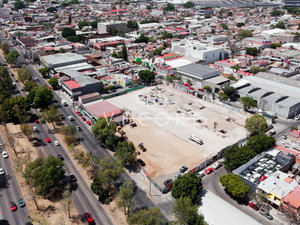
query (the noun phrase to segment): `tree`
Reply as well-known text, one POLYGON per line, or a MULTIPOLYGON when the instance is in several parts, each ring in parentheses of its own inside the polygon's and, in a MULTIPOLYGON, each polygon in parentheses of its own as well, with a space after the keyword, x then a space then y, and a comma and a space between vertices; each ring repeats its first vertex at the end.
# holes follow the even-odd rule
POLYGON ((50 7, 46 9, 46 11, 52 13, 57 11, 56 7, 50 7))
POLYGON ((33 101, 36 105, 43 108, 48 106, 51 103, 53 96, 52 90, 47 87, 47 85, 42 85, 35 89, 34 88, 35 93, 33 101))
MULTIPOLYGON (((71 24, 72 24, 72 17, 71 12, 68 17, 68 23, 71 24)), ((62 5, 64 2, 61 4, 62 5)), ((72 36, 72 35, 71 34, 71 36, 72 36)))
POLYGON ((298 130, 298 127, 296 126, 291 126, 291 127, 290 131, 297 130, 298 130))
POLYGON ((290 225, 296 225, 300 224, 300 210, 298 209, 296 209, 287 202, 284 206, 283 205, 282 212, 283 212, 285 221, 290 225))
POLYGON ((116 203, 118 208, 122 208, 124 209, 124 213, 126 216, 126 207, 127 209, 127 213, 128 215, 131 209, 132 211, 133 205, 134 189, 134 185, 132 181, 128 180, 125 180, 125 181, 121 186, 118 194, 117 197, 116 203))
POLYGON ((136 39, 136 43, 146 43, 146 45, 149 41, 149 38, 146 36, 143 35, 145 34, 141 34, 139 38, 136 39))
POLYGON ((173 34, 166 32, 164 32, 162 37, 160 38, 165 39, 173 38, 173 34))
POLYGON ((172 4, 168 3, 166 7, 163 9, 166 11, 175 11, 175 6, 172 4))
POLYGON ((2 105, 5 111, 7 121, 17 121, 23 122, 19 120, 22 116, 26 115, 27 111, 28 111, 29 107, 28 101, 26 97, 18 96, 14 97, 5 99, 2 105))
POLYGON ((76 31, 74 29, 67 27, 63 29, 62 32, 62 36, 65 38, 72 36, 75 36, 76 35, 76 31))
POLYGON ((5 59, 7 63, 12 65, 16 63, 19 56, 19 53, 15 50, 14 50, 10 52, 5 56, 5 59))
POLYGON ((109 138, 111 136, 115 134, 117 125, 115 121, 110 120, 110 118, 106 118, 100 117, 92 129, 92 132, 96 139, 100 141, 105 143, 109 138))
POLYGON ((256 74, 261 71, 261 68, 260 67, 252 66, 251 65, 249 72, 255 74, 256 74))
POLYGON ((129 28, 136 29, 138 28, 138 23, 135 21, 128 21, 127 24, 128 29, 129 28))
POLYGON ((276 142, 275 138, 272 136, 266 136, 268 135, 264 134, 265 133, 253 136, 250 137, 247 143, 247 146, 253 150, 256 154, 259 154, 270 149, 276 142))
POLYGON ((222 88, 222 90, 224 93, 224 94, 228 96, 229 99, 235 92, 235 88, 227 84, 222 88))
POLYGON ((183 176, 181 176, 176 179, 173 183, 173 187, 171 191, 171 195, 175 198, 177 199, 181 197, 189 197, 191 200, 193 205, 194 205, 198 204, 199 198, 199 193, 202 189, 202 181, 195 173, 191 172, 183 176))
POLYGON ((53 156, 48 156, 46 159, 42 158, 37 158, 35 161, 28 164, 25 169, 25 173, 23 175, 25 179, 27 184, 29 184, 32 180, 32 184, 41 194, 45 195, 49 193, 51 188, 55 187, 61 180, 64 176, 65 172, 63 166, 63 162, 59 159, 53 156))
POLYGON ((101 169, 98 173, 98 175, 101 180, 106 187, 107 190, 110 191, 111 185, 112 182, 118 180, 120 176, 124 171, 121 162, 117 161, 117 162, 110 157, 105 157, 101 159, 99 164, 101 168, 101 169))
POLYGON ((259 115, 254 115, 246 119, 246 123, 245 128, 250 132, 250 136, 253 136, 261 133, 265 133, 267 131, 268 125, 265 118, 263 116, 259 115))
POLYGON ((93 182, 91 184, 91 188, 92 192, 96 195, 98 195, 98 200, 103 203, 104 201, 105 203, 105 200, 109 198, 109 192, 105 189, 103 187, 101 178, 99 176, 96 176, 93 178, 93 182))
POLYGON ((212 92, 210 91, 212 90, 210 86, 205 86, 202 88, 208 92, 212 92))
POLYGON ((163 216, 159 209, 155 207, 152 207, 148 209, 137 210, 139 211, 130 214, 127 220, 129 225, 162 225, 163 221, 163 216))
POLYGON ((14 6, 14 8, 17 12, 20 8, 21 9, 25 8, 25 6, 24 2, 23 2, 19 0, 15 1, 14 6))
POLYGON ((219 179, 220 182, 223 187, 234 196, 241 199, 244 199, 247 194, 248 194, 250 190, 250 186, 243 182, 241 177, 237 175, 229 173, 228 174, 222 175, 219 179))
POLYGON ((42 74, 41 75, 45 78, 46 78, 46 75, 49 74, 50 70, 50 68, 48 67, 44 67, 46 68, 42 68, 38 69, 38 72, 42 74))
POLYGON ((240 30, 238 33, 238 37, 239 35, 240 39, 243 39, 249 37, 253 37, 253 35, 251 31, 249 30, 240 30))
POLYGON ((17 157, 17 153, 16 148, 19 143, 17 139, 16 139, 14 134, 10 133, 7 129, 6 127, 6 135, 8 142, 9 146, 11 147, 17 157))
POLYGON ((15 87, 14 88, 13 82, 10 76, 6 67, 0 66, 0 90, 4 90, 4 92, 8 94, 10 97, 12 93, 12 91, 15 87))
POLYGON ((233 14, 230 10, 227 14, 228 17, 233 16, 233 14))
POLYGON ((257 103, 253 98, 249 97, 243 97, 241 98, 240 99, 240 100, 243 104, 245 112, 246 110, 247 112, 250 108, 254 107, 257 107, 257 103))
POLYGON ((272 9, 274 10, 270 12, 270 15, 275 17, 278 16, 285 14, 283 13, 285 12, 275 9, 276 10, 272 9))
POLYGON ((198 205, 193 205, 192 202, 189 197, 181 197, 177 199, 176 198, 176 202, 173 208, 173 212, 176 219, 176 224, 183 225, 189 224, 192 225, 205 225, 203 215, 198 215, 198 205))
POLYGON ((240 28, 241 27, 245 25, 244 23, 240 22, 241 23, 237 23, 236 26, 240 28))
POLYGON ((3 51, 4 55, 7 55, 9 52, 9 46, 7 42, 4 42, 1 46, 1 50, 3 51))
MULTIPOLYGON (((79 29, 81 30, 83 27, 85 27, 85 26, 89 26, 89 23, 87 21, 81 21, 78 24, 79 29)), ((74 35, 70 35, 70 36, 74 36, 74 35)), ((76 35, 76 34, 75 34, 76 35)))
POLYGON ((68 213, 68 218, 71 218, 70 212, 71 206, 73 202, 74 195, 73 194, 70 190, 71 187, 69 186, 67 186, 67 189, 63 192, 62 196, 64 197, 60 200, 60 205, 62 209, 68 213))
POLYGON ((224 23, 220 26, 225 30, 229 29, 228 28, 227 24, 224 23))
POLYGON ((55 106, 54 105, 50 105, 48 110, 41 111, 43 112, 38 116, 41 118, 45 121, 49 122, 50 124, 51 122, 55 130, 54 122, 55 123, 60 122, 61 120, 61 118, 55 106))
POLYGON ((122 57, 125 61, 128 61, 128 55, 126 46, 123 40, 122 49, 121 55, 122 57))
POLYGON ((259 50, 255 47, 247 47, 246 50, 246 54, 249 55, 256 56, 259 52, 259 50))
POLYGON ((96 21, 94 21, 90 23, 90 27, 91 26, 96 29, 97 29, 97 26, 98 22, 96 21))
POLYGON ((152 72, 148 70, 140 70, 138 76, 139 74, 140 79, 148 82, 153 81, 151 80, 155 79, 155 76, 154 72, 152 72))
POLYGON ((58 53, 66 53, 68 51, 64 49, 65 48, 60 48, 58 53))
POLYGON ((31 71, 25 67, 24 67, 21 69, 17 70, 18 76, 17 75, 18 80, 20 80, 24 85, 26 81, 31 81, 32 77, 31 71))
POLYGON ((49 79, 48 83, 52 86, 53 89, 56 89, 58 85, 58 79, 54 77, 50 79, 49 79))
POLYGON ((121 162, 123 166, 132 165, 133 165, 136 159, 135 148, 134 144, 125 140, 126 141, 120 142, 117 145, 117 149, 119 149, 115 152, 114 156, 121 162))
POLYGON ((270 43, 270 48, 276 49, 277 47, 281 47, 281 44, 279 43, 272 43, 271 45, 270 43))
POLYGON ((279 21, 275 26, 277 28, 281 29, 285 29, 285 25, 283 21, 279 21))
POLYGON ((33 128, 31 124, 22 124, 20 127, 23 134, 27 137, 30 142, 31 142, 31 138, 33 133, 33 128))
POLYGON ((189 1, 184 4, 182 5, 186 8, 193 8, 195 4, 192 2, 189 1))
POLYGON ((67 40, 71 42, 77 42, 84 43, 85 39, 85 36, 83 35, 74 35, 76 36, 71 36, 67 37, 67 40))

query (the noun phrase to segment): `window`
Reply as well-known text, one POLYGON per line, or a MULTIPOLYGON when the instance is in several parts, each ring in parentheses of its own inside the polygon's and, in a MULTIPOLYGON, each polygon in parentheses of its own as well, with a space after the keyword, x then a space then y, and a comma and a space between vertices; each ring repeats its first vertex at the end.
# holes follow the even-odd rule
POLYGON ((213 56, 214 58, 214 53, 213 56))

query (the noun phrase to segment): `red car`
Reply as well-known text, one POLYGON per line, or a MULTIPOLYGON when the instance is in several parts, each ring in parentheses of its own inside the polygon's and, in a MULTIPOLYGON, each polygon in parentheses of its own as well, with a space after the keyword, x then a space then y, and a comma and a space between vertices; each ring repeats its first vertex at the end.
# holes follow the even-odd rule
POLYGON ((14 203, 16 202, 11 202, 9 206, 10 206, 11 211, 15 211, 17 208, 16 204, 14 203))
POLYGON ((95 222, 91 216, 90 213, 88 213, 88 212, 84 214, 84 216, 86 220, 89 225, 94 225, 95 223, 95 222))
POLYGON ((205 170, 205 173, 208 174, 212 173, 213 171, 213 169, 211 168, 207 168, 209 169, 205 170))
POLYGON ((51 142, 50 138, 46 138, 46 142, 48 143, 52 143, 51 142))
POLYGON ((80 111, 76 111, 76 114, 79 116, 81 116, 81 112, 80 111))
POLYGON ((260 178, 260 181, 264 181, 267 177, 264 175, 260 178))
POLYGON ((251 202, 249 202, 249 206, 255 210, 258 210, 259 209, 258 206, 251 202))
POLYGON ((81 117, 81 118, 84 122, 86 120, 84 116, 81 117))
POLYGON ((37 125, 39 122, 39 120, 36 119, 35 122, 37 125))
POLYGON ((87 124, 90 125, 91 125, 91 122, 90 121, 86 121, 87 124))

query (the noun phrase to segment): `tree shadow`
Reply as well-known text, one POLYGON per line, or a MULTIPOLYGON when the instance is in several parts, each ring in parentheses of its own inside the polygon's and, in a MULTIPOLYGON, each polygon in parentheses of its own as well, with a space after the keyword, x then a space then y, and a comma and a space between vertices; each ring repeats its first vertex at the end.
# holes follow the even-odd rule
POLYGON ((8 221, 5 219, 0 219, 0 225, 9 225, 10 224, 9 221, 8 221))
POLYGON ((10 176, 8 175, 1 175, 0 178, 0 190, 6 189, 9 188, 9 182, 10 176))

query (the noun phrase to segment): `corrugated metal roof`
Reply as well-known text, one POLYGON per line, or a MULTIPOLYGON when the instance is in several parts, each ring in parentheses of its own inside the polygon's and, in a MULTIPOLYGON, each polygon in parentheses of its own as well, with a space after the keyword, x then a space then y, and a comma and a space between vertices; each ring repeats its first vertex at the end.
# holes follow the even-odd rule
POLYGON ((199 79, 199 78, 203 80, 207 79, 212 77, 219 76, 219 71, 215 69, 211 68, 207 66, 204 66, 200 64, 190 63, 192 64, 190 64, 177 68, 177 72, 187 74, 192 77, 199 79))

